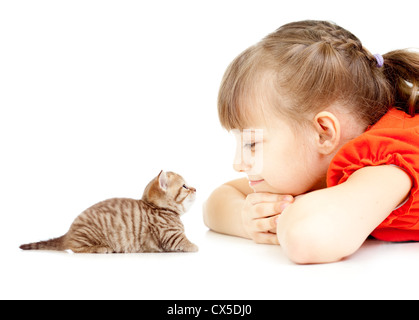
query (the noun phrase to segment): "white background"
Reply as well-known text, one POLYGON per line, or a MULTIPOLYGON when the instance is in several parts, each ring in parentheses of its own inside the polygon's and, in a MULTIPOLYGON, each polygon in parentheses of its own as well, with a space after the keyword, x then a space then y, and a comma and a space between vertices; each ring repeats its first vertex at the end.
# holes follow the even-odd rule
POLYGON ((419 46, 417 20, 419 1, 270 1, 264 0, 178 1, 77 1, 12 1, 0 1, 0 262, 0 298, 80 299, 208 299, 353 298, 418 298, 419 245, 415 243, 395 244, 369 241, 353 256, 340 263, 314 266, 297 266, 289 262, 279 247, 254 244, 250 241, 208 232, 202 221, 202 204, 214 188, 225 181, 241 177, 232 170, 234 140, 219 125, 216 109, 217 90, 224 70, 237 54, 286 22, 307 19, 323 19, 333 21, 353 32, 372 53, 383 53, 394 49, 419 46), (22 252, 18 245, 62 235, 81 211, 98 201, 111 197, 127 197, 140 198, 144 187, 162 169, 176 171, 198 190, 198 200, 183 219, 188 237, 201 248, 197 254, 146 254, 101 256, 48 252, 22 252))

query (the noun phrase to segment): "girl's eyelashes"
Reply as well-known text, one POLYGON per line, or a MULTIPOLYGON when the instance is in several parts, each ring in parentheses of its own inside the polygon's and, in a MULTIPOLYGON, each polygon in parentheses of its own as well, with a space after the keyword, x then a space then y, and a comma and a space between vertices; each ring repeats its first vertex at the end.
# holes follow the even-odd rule
POLYGON ((188 189, 188 187, 184 184, 182 187, 186 189, 188 189))
POLYGON ((254 149, 257 143, 255 142, 251 143, 244 144, 244 148, 254 149))

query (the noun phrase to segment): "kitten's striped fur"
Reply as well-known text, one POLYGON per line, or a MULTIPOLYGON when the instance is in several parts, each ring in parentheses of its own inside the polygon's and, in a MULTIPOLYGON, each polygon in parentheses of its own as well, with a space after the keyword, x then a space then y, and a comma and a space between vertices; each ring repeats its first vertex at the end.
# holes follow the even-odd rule
POLYGON ((141 200, 122 198, 116 198, 103 201, 96 204, 86 210, 77 217, 67 233, 63 236, 46 241, 22 245, 20 248, 24 250, 71 250, 76 253, 125 253, 148 252, 192 252, 197 251, 198 247, 186 238, 180 216, 187 211, 189 207, 195 199, 196 189, 187 186, 183 178, 174 172, 162 172, 148 184, 141 200))

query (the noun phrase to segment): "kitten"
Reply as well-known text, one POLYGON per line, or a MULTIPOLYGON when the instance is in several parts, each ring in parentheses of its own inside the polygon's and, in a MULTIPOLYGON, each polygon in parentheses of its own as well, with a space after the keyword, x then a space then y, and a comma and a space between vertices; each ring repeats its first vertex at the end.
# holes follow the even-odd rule
POLYGON ((186 238, 180 216, 187 211, 195 199, 197 189, 187 186, 181 175, 171 172, 161 172, 146 187, 141 200, 122 198, 114 198, 97 203, 80 214, 75 220, 67 233, 63 236, 46 241, 23 245, 19 247, 24 250, 65 250, 69 249, 76 253, 126 253, 149 252, 198 252, 198 247, 186 238))

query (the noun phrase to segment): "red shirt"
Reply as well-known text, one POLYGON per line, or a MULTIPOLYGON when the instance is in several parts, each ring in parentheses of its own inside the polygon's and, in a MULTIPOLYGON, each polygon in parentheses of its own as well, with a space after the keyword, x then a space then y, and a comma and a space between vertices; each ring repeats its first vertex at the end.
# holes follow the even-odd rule
POLYGON ((327 186, 331 187, 345 182, 353 172, 365 166, 394 165, 403 169, 411 177, 412 185, 407 201, 393 211, 371 234, 375 238, 387 241, 419 241, 419 196, 418 192, 419 180, 419 115, 412 117, 402 111, 393 108, 373 126, 363 134, 343 146, 334 157, 329 167, 327 177, 327 186))

